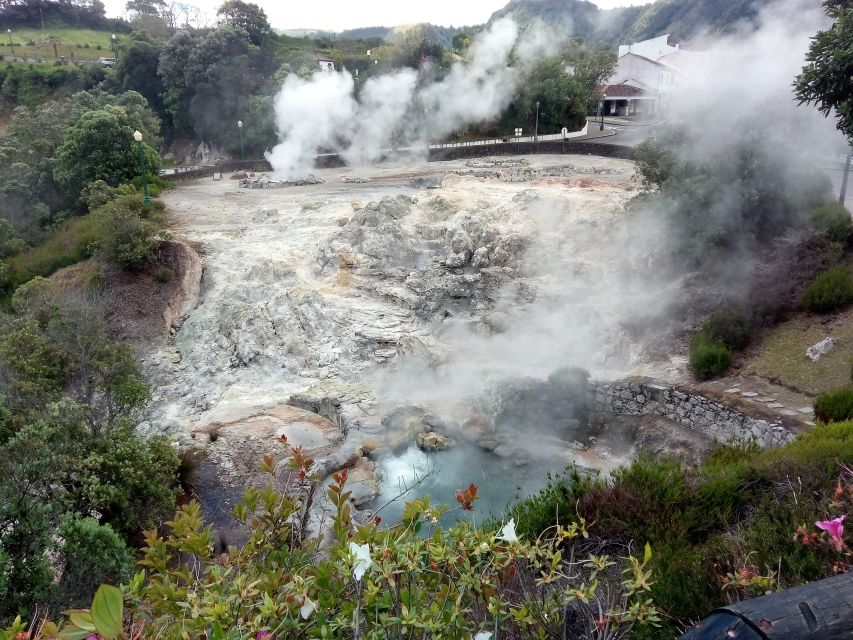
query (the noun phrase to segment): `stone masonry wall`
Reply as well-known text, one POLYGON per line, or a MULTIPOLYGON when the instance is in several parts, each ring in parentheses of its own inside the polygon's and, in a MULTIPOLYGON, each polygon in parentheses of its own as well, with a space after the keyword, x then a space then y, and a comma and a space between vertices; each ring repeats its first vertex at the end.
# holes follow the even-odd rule
POLYGON ((732 408, 698 395, 653 381, 643 380, 625 380, 612 383, 592 383, 591 395, 593 399, 592 414, 594 420, 603 420, 607 414, 632 415, 658 415, 693 430, 699 431, 721 442, 737 439, 754 440, 761 446, 767 448, 781 445, 794 439, 794 435, 777 422, 749 417, 732 408))

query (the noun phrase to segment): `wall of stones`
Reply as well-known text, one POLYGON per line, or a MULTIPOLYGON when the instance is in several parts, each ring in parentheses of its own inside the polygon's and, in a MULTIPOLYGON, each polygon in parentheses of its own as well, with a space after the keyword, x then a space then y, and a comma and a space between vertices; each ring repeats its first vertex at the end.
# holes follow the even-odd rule
POLYGON ((777 422, 747 416, 737 410, 699 395, 654 381, 636 379, 607 383, 592 383, 592 420, 605 421, 608 414, 629 415, 657 415, 714 438, 723 443, 737 439, 754 440, 761 446, 767 448, 781 445, 794 439, 795 435, 777 422))

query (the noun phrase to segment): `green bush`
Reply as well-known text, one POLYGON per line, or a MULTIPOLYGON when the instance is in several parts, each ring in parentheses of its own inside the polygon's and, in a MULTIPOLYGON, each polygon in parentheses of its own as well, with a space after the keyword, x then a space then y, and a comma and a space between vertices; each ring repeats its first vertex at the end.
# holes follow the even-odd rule
POLYGON ((712 313, 703 325, 702 329, 711 339, 721 342, 731 350, 743 350, 751 340, 753 332, 753 322, 742 308, 735 305, 728 304, 722 306, 712 313))
POLYGON ((817 277, 804 293, 801 299, 802 305, 811 311, 821 313, 833 312, 853 302, 853 277, 844 267, 833 267, 817 277))
MULTIPOLYGON (((726 581, 736 580, 742 568, 756 575, 738 586, 737 598, 761 594, 767 577, 781 565, 780 584, 784 588, 832 575, 840 553, 830 547, 804 543, 794 536, 800 526, 842 513, 849 507, 838 505, 835 491, 839 478, 839 460, 853 459, 853 421, 816 426, 787 445, 766 451, 751 442, 737 442, 717 448, 698 469, 688 470, 667 459, 644 457, 613 473, 609 480, 579 479, 575 473, 556 477, 545 490, 512 506, 510 512, 523 527, 529 518, 525 536, 534 537, 559 523, 564 527, 576 522, 587 522, 590 547, 605 549, 649 540, 654 550, 652 598, 671 618, 674 626, 652 637, 673 637, 679 624, 704 616, 711 608, 724 605, 734 594, 722 588, 726 581), (792 486, 787 483, 790 478, 800 479, 792 486)), ((810 534, 818 531, 811 525, 807 525, 810 534)))
POLYGON ((834 241, 843 245, 847 244, 853 235, 853 219, 850 212, 841 203, 833 202, 824 205, 818 208, 813 211, 813 217, 814 223, 817 229, 824 233, 834 241))
POLYGON ((717 377, 725 373, 731 364, 732 357, 730 349, 720 340, 713 338, 704 331, 700 331, 694 337, 691 345, 690 362, 691 369, 698 378, 703 380, 717 377))
POLYGON ((823 422, 840 422, 853 419, 853 386, 823 394, 816 399, 815 408, 815 415, 817 419, 823 422))
POLYGON ((160 235, 164 228, 164 221, 156 206, 149 212, 143 208, 142 199, 138 193, 119 197, 94 211, 91 215, 97 222, 100 230, 99 249, 111 260, 126 269, 139 269, 153 260, 160 235))
POLYGON ((58 534, 63 541, 60 553, 63 565, 62 577, 59 586, 62 593, 62 601, 65 606, 80 607, 88 605, 99 584, 125 582, 130 578, 133 565, 133 557, 124 540, 108 525, 102 525, 93 518, 80 518, 69 513, 63 520, 58 530, 58 534))
POLYGON ((171 269, 165 268, 159 268, 155 273, 155 280, 160 283, 167 283, 171 281, 174 277, 174 273, 171 269))

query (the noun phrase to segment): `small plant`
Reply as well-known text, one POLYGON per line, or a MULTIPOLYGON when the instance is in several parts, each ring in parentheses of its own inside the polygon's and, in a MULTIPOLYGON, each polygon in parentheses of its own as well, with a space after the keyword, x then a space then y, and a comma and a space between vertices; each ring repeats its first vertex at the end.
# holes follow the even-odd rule
POLYGON ((833 267, 817 277, 804 293, 801 299, 802 305, 811 311, 819 313, 826 313, 836 311, 853 302, 853 276, 845 269, 841 267, 833 267))
POLYGON ((208 440, 210 443, 214 443, 218 441, 220 435, 218 429, 214 429, 208 433, 208 440))
POLYGON ((836 390, 819 396, 815 404, 815 417, 822 422, 841 422, 847 420, 853 419, 853 386, 836 390))
POLYGON ((90 47, 90 44, 88 43, 86 43, 82 46, 87 49, 91 48, 90 47))
POLYGON ((193 447, 186 447, 178 450, 178 463, 177 474, 178 484, 185 493, 190 493, 194 490, 198 483, 198 470, 202 460, 202 453, 200 449, 193 447))
POLYGON ((827 235, 830 239, 843 245, 847 244, 853 236, 853 218, 848 210, 841 203, 833 202, 824 205, 814 210, 813 215, 814 224, 818 230, 827 235))
POLYGON ((720 340, 713 338, 705 331, 700 331, 694 337, 691 345, 690 366, 697 378, 704 380, 720 376, 726 372, 731 364, 732 354, 728 347, 720 340))
POLYGON ((155 280, 160 283, 166 283, 170 282, 174 278, 174 274, 172 270, 168 268, 159 268, 155 273, 155 280))
POLYGON ((703 331, 712 339, 721 342, 731 350, 742 350, 748 345, 752 337, 753 329, 753 322, 741 307, 728 304, 720 307, 712 313, 703 325, 703 331))

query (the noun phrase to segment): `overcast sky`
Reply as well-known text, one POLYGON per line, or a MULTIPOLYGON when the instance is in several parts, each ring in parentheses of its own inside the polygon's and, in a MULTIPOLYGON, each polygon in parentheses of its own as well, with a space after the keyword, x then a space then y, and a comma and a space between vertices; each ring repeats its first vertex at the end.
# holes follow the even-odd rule
MULTIPOLYGON (((266 12, 273 27, 280 29, 311 28, 340 31, 349 28, 372 26, 392 26, 411 23, 426 22, 442 25, 467 25, 484 23, 493 12, 506 4, 508 0, 323 0, 293 2, 278 0, 255 0, 266 12)), ((124 16, 126 0, 105 0, 108 16, 124 16)), ((646 3, 652 0, 594 0, 602 8, 646 3)), ((204 9, 212 15, 223 0, 183 0, 204 9)))

